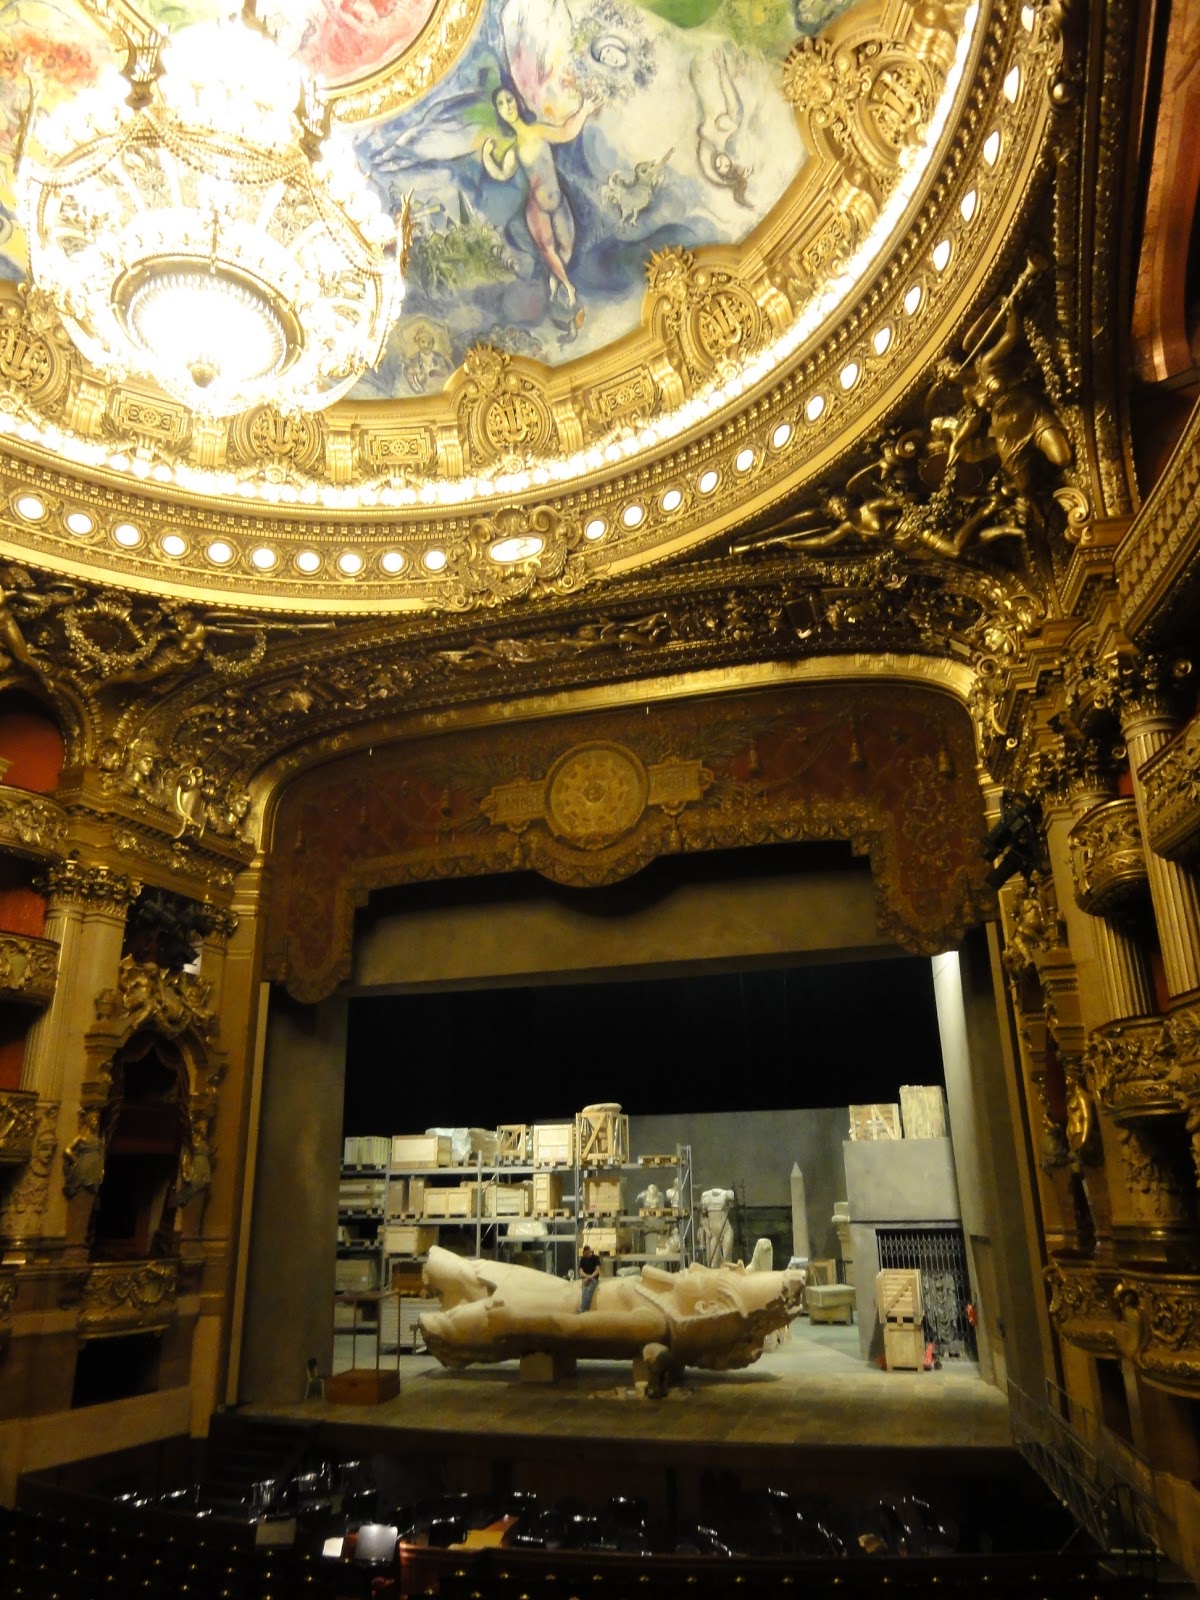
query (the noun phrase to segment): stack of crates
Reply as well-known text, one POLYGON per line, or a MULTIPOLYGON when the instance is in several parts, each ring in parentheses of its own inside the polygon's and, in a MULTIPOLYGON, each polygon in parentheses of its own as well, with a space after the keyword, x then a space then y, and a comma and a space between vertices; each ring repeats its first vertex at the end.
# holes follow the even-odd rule
POLYGON ((925 1345, 921 1275, 919 1270, 894 1268, 881 1270, 876 1277, 876 1300, 879 1322, 883 1325, 885 1361, 888 1370, 903 1369, 920 1371, 924 1368, 925 1345))

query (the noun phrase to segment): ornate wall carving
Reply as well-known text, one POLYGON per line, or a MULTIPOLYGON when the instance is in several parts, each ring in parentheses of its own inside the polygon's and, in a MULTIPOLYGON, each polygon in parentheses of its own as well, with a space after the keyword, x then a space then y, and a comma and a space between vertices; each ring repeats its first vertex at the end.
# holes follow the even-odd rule
POLYGON ((67 818, 61 806, 53 798, 0 784, 0 846, 15 854, 40 859, 50 859, 61 854, 67 830, 67 818))
POLYGON ((38 1102, 33 1133, 31 1154, 0 1203, 0 1235, 12 1240, 32 1237, 38 1232, 40 1219, 46 1207, 57 1145, 57 1125, 60 1107, 58 1102, 38 1102))
POLYGON ((1200 716, 1187 724, 1172 741, 1141 770, 1146 802, 1148 842, 1153 851, 1168 857, 1195 859, 1200 857, 1200 716))
POLYGON ((59 947, 54 941, 18 934, 0 933, 0 999, 18 1000, 25 1003, 46 1004, 52 998, 57 980, 59 947))
POLYGON ((80 1334, 87 1336, 158 1329, 167 1326, 177 1314, 178 1268, 174 1261, 96 1264, 88 1270, 79 1307, 78 1326, 80 1334))
POLYGON ((270 942, 266 971, 302 1000, 326 994, 349 972, 353 913, 373 889, 434 878, 529 870, 580 888, 618 881, 662 854, 767 843, 843 839, 872 860, 883 930, 907 948, 931 953, 952 944, 991 904, 979 842, 982 824, 968 720, 952 701, 936 692, 858 685, 659 705, 650 719, 640 708, 517 726, 505 724, 360 754, 306 774, 283 795, 274 823, 276 860, 264 919, 270 942), (933 877, 921 865, 932 858, 943 864, 933 877))
POLYGON ((1135 799, 1128 797, 1108 801, 1092 809, 1073 828, 1070 837, 1071 858, 1076 900, 1081 909, 1099 915, 1109 915, 1132 897, 1147 892, 1147 872, 1135 799))
POLYGON ((0 1090, 0 1165, 26 1164, 33 1154, 38 1107, 36 1094, 30 1091, 0 1090))

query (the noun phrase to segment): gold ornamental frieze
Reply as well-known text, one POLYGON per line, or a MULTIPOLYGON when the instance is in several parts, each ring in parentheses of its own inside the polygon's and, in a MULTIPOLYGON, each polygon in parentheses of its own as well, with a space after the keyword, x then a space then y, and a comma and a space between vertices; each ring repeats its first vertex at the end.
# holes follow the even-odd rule
POLYGON ((1083 1054, 1087 1082, 1099 1105, 1120 1122, 1180 1113, 1177 1080, 1177 1058, 1169 1027, 1160 1016, 1109 1024, 1091 1035, 1083 1054))
MULTIPOLYGON (((49 357, 23 305, 8 314, 25 330, 13 345, 9 378, 0 359, 0 409, 27 420, 5 430, 0 455, 0 538, 20 560, 196 600, 373 614, 459 606, 462 593, 445 558, 495 506, 533 508, 552 496, 561 516, 587 533, 572 564, 577 585, 640 568, 765 517, 845 459, 849 442, 904 404, 923 380, 930 350, 950 348, 1046 165, 1054 111, 1049 93, 1062 53, 1059 8, 950 3, 932 8, 884 0, 851 6, 812 46, 798 45, 782 75, 809 159, 794 184, 741 244, 659 251, 649 261, 640 328, 582 359, 552 365, 476 342, 442 388, 409 400, 343 400, 314 422, 266 415, 195 427, 186 442, 166 410, 129 388, 118 401, 96 376, 51 383, 49 357), (64 439, 90 463, 99 446, 105 489, 60 465, 64 439), (886 243, 870 232, 881 217, 893 231, 886 243)), ((362 90, 373 116, 404 75, 362 90)), ((467 603, 484 607, 519 591, 470 590, 467 603)), ((443 15, 465 19, 475 0, 448 0, 443 15)), ((334 114, 350 116, 351 93, 334 114)))
POLYGON ((1058 1260, 1046 1268, 1045 1277, 1050 1297, 1049 1306, 1050 1317, 1060 1337, 1075 1347, 1102 1358, 1116 1357, 1121 1353, 1120 1342, 1124 1329, 1116 1298, 1121 1279, 1115 1271, 1096 1268, 1086 1264, 1058 1260))
POLYGON ((1196 716, 1141 769, 1141 779, 1145 793, 1148 844, 1155 853, 1170 858, 1188 861, 1200 860, 1200 716, 1196 716))
POLYGON ((1108 916, 1136 897, 1148 893, 1147 870, 1136 803, 1133 797, 1122 797, 1104 802, 1086 813, 1073 827, 1069 839, 1076 902, 1083 911, 1096 915, 1108 916))
POLYGON ((688 804, 701 801, 714 776, 698 759, 676 759, 645 765, 632 750, 618 744, 598 741, 576 746, 564 753, 540 780, 518 781, 495 787, 479 806, 493 824, 519 834, 541 823, 558 841, 574 850, 595 851, 609 847, 633 831, 651 806, 676 817, 688 804))
POLYGON ((67 816, 61 805, 51 797, 0 783, 0 848, 14 854, 35 859, 52 860, 62 854, 67 831, 67 816))
POLYGON ((1140 1375, 1149 1383, 1187 1397, 1200 1397, 1200 1274, 1163 1274, 1132 1270, 1124 1272, 1114 1295, 1124 1322, 1119 1351, 1131 1359, 1140 1375))
POLYGON ((137 1331, 152 1331, 166 1328, 176 1316, 178 1307, 178 1265, 173 1260, 98 1264, 88 1270, 79 1306, 78 1331, 83 1337, 98 1337, 137 1331))
POLYGON ((103 865, 88 864, 72 856, 51 864, 41 873, 37 886, 48 895, 52 905, 77 907, 104 911, 111 915, 123 915, 141 891, 142 883, 137 879, 103 865))
POLYGON ((27 935, 0 932, 0 999, 31 1004, 46 1004, 52 999, 57 981, 59 950, 57 942, 27 935))
POLYGON ((33 1153, 37 1128, 38 1101, 35 1091, 0 1090, 0 1166, 23 1165, 29 1161, 33 1153))

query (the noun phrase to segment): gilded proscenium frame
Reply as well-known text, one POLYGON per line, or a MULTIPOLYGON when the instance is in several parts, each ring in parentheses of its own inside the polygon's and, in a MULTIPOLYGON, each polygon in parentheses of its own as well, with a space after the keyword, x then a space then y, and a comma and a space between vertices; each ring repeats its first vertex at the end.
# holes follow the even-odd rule
MULTIPOLYGON (((857 438, 917 391, 931 361, 1002 266, 1043 165, 1053 108, 1048 90, 1061 54, 1044 11, 1027 31, 1019 7, 999 0, 979 23, 956 128, 927 175, 906 227, 873 275, 837 318, 773 377, 746 391, 656 455, 630 460, 614 445, 611 463, 568 486, 552 480, 518 496, 490 496, 431 515, 428 506, 346 513, 333 504, 310 519, 264 504, 210 502, 92 467, 75 475, 38 448, 9 437, 0 456, 0 551, 72 575, 113 577, 128 588, 290 611, 386 612, 493 605, 511 593, 568 591, 604 575, 630 570, 697 545, 765 513, 823 475, 857 438), (480 550, 479 521, 493 518, 497 501, 530 516, 551 496, 564 539, 507 578, 480 550), (87 511, 96 527, 86 538, 68 534, 62 519, 70 507, 87 511), (47 508, 41 521, 24 521, 14 509, 21 492, 34 492, 47 508), (131 521, 143 534, 137 549, 122 550, 109 536, 118 521, 131 521), (249 554, 266 540, 281 552, 273 573, 257 573, 249 554), (187 551, 175 561, 155 552, 167 531, 183 534, 187 551), (302 547, 318 552, 321 567, 308 579, 298 574, 292 559, 302 547), (363 566, 355 576, 339 571, 335 558, 349 545, 362 552, 363 566), (202 554, 216 538, 231 546, 231 559, 218 570, 202 554), (402 573, 387 577, 377 563, 385 549, 407 557, 402 573), (421 564, 430 545, 449 554, 440 574, 421 564), (994 165, 982 159, 983 145, 996 129, 1003 135, 994 165), (818 391, 827 397, 819 419, 806 418, 806 400, 818 391), (873 339, 886 324, 893 332, 888 351, 876 358, 873 339), (838 377, 852 359, 861 371, 845 393, 838 377), (943 239, 950 244, 949 259, 939 273, 931 256, 943 239), (633 500, 643 507, 643 520, 631 529, 623 515, 633 500), (605 536, 589 542, 577 530, 601 519, 605 536), (712 468, 718 483, 707 497, 699 491, 699 477, 712 468), (923 298, 912 314, 903 309, 904 296, 917 285, 923 298), (962 200, 973 189, 977 202, 970 221, 963 216, 962 200), (1004 96, 1016 67, 1021 75, 1014 103, 1004 96), (680 503, 667 512, 661 498, 678 487, 680 503), (792 435, 781 447, 771 441, 785 423, 792 435), (741 471, 734 463, 749 450, 753 460, 741 471)), ((777 317, 786 300, 770 286, 771 265, 752 239, 743 254, 755 269, 741 280, 777 317)), ((544 386, 545 404, 561 419, 579 403, 579 374, 565 368, 544 386)), ((349 450, 365 419, 334 413, 329 426, 345 427, 342 443, 349 450)), ((736 268, 729 251, 712 256, 736 268)), ((98 422, 106 400, 95 395, 98 422)))

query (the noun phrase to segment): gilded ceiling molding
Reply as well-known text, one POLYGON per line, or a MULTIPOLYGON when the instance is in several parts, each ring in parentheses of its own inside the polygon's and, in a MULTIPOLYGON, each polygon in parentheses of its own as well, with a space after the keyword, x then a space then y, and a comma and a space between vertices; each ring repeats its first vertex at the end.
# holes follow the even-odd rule
POLYGON ((855 436, 903 402, 934 350, 944 348, 1008 246, 1044 161, 1063 51, 1059 7, 1024 7, 999 0, 982 12, 957 122, 937 171, 926 174, 906 235, 888 252, 863 293, 773 370, 761 367, 780 328, 800 327, 816 264, 833 271, 852 253, 865 212, 885 201, 886 177, 922 130, 961 6, 915 9, 891 1, 853 9, 790 64, 788 80, 816 97, 803 108, 818 157, 788 199, 744 247, 652 261, 643 332, 590 362, 585 376, 569 365, 547 372, 479 346, 445 395, 386 407, 342 404, 310 426, 325 437, 321 452, 303 430, 278 418, 242 419, 237 442, 192 429, 191 458, 227 472, 220 494, 192 495, 178 475, 179 423, 91 395, 83 378, 69 386, 56 426, 93 428, 108 439, 123 417, 125 477, 100 487, 98 466, 74 475, 17 437, 0 463, 0 548, 75 575, 108 571, 128 589, 294 610, 395 611, 455 604, 454 576, 445 559, 500 494, 506 506, 541 504, 544 471, 565 527, 582 526, 589 536, 573 555, 574 583, 632 569, 740 526, 825 476, 855 436), (492 475, 463 501, 439 503, 438 481, 477 467, 492 475), (666 415, 714 379, 720 387, 679 433, 666 415), (540 456, 542 449, 579 451, 585 489, 540 456), (268 484, 281 497, 248 514, 236 484, 268 484), (151 481, 138 488, 130 462, 151 481))
MULTIPOLYGON (((1019 580, 927 556, 905 565, 888 553, 847 560, 768 552, 767 558, 706 564, 612 586, 599 612, 592 597, 546 600, 535 614, 471 620, 418 619, 403 632, 386 622, 307 635, 273 649, 254 673, 232 682, 199 670, 170 693, 124 717, 103 752, 104 784, 112 796, 143 803, 168 794, 176 773, 191 772, 208 809, 203 847, 232 847, 257 823, 246 796, 253 776, 292 750, 305 761, 384 737, 391 722, 407 726, 422 715, 597 686, 602 699, 622 699, 621 683, 652 680, 757 664, 845 656, 848 670, 863 652, 900 658, 924 657, 931 682, 956 673, 964 683, 1018 652, 1026 622, 1038 612, 1019 580)), ((519 523, 496 520, 496 529, 520 539, 519 523)))
POLYGON ((979 841, 982 822, 969 721, 940 695, 860 684, 663 704, 651 725, 639 709, 480 729, 357 754, 303 775, 283 793, 273 823, 275 866, 268 884, 266 972, 299 999, 314 1000, 331 991, 350 972, 354 909, 375 889, 436 878, 528 870, 580 888, 617 882, 664 854, 808 840, 844 840, 872 861, 881 928, 906 948, 929 953, 950 946, 992 906, 979 841), (917 862, 932 852, 946 865, 937 887, 916 889, 917 862))

